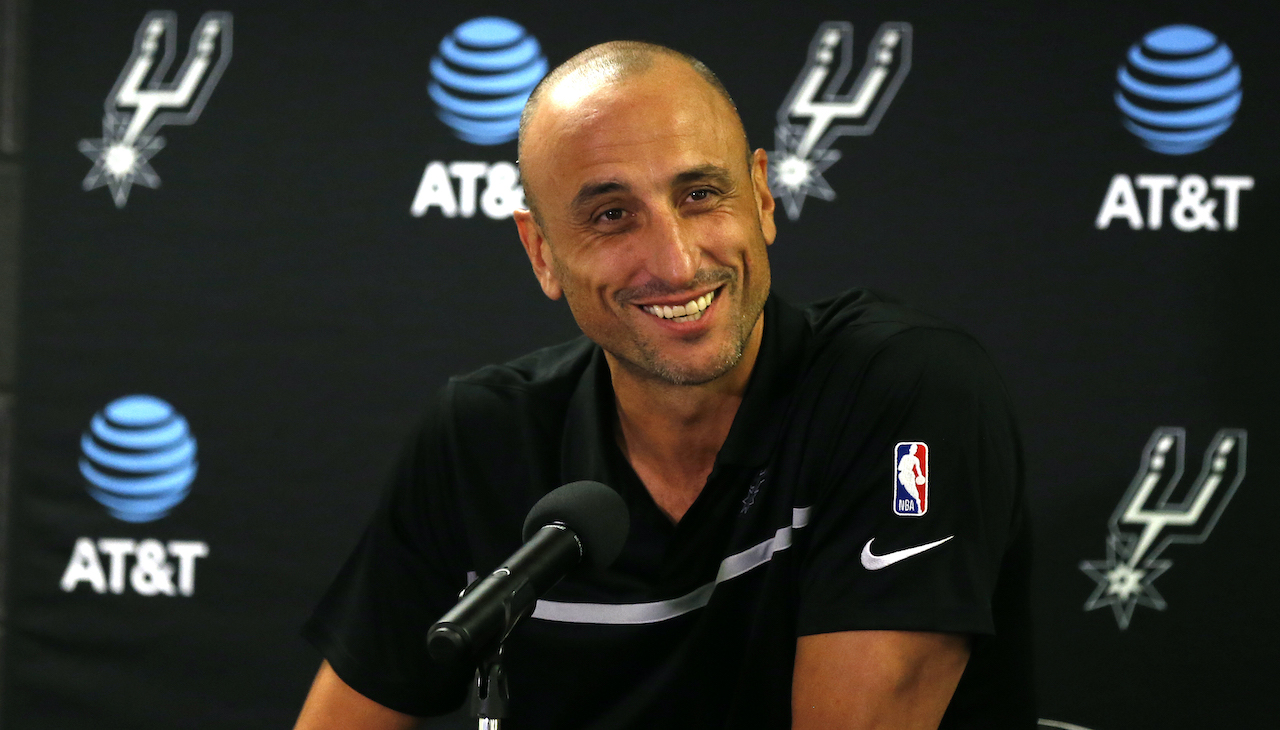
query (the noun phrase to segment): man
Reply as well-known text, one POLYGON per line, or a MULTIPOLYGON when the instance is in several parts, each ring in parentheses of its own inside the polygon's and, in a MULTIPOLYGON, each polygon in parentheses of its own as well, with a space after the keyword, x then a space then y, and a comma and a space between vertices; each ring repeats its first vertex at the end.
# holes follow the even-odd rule
POLYGON ((418 715, 447 712, 463 702, 473 667, 439 667, 424 653, 424 631, 454 603, 470 572, 485 574, 519 546, 520 521, 539 496, 562 483, 585 478, 609 483, 629 504, 632 528, 622 555, 612 568, 570 576, 555 587, 505 642, 514 727, 706 727, 903 728, 1034 726, 1030 689, 1020 451, 1002 386, 977 343, 948 326, 856 291, 801 312, 771 296, 767 249, 776 235, 764 150, 750 151, 734 106, 716 78, 698 62, 663 47, 613 42, 589 49, 552 72, 533 94, 521 123, 520 160, 530 210, 515 213, 521 241, 546 296, 566 299, 586 338, 450 381, 407 454, 378 515, 306 630, 326 656, 297 728, 410 728, 418 715), (914 500, 896 498, 902 454, 920 463, 914 500))

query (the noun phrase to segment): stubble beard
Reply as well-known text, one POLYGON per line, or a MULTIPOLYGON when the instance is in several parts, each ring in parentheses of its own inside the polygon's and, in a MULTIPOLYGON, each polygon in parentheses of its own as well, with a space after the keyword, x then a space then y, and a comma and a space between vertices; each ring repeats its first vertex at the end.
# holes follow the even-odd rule
MULTIPOLYGON (((750 300, 742 301, 737 311, 732 313, 729 325, 729 336, 711 362, 705 365, 689 365, 664 352, 652 342, 638 337, 631 341, 631 352, 620 352, 621 348, 606 348, 615 358, 634 373, 645 378, 676 386, 695 386, 714 381, 732 370, 741 360, 756 324, 762 313, 765 296, 758 296, 759 301, 750 300)), ((723 285, 717 299, 726 304, 746 295, 736 275, 723 285)))
MULTIPOLYGON (((733 369, 741 360, 754 328, 761 315, 768 288, 751 300, 743 301, 744 292, 739 277, 732 271, 705 270, 699 273, 693 284, 696 289, 715 284, 719 290, 715 300, 722 306, 738 303, 737 311, 730 313, 728 335, 718 353, 706 364, 688 364, 666 352, 657 344, 639 334, 636 329, 615 324, 611 331, 605 332, 583 330, 585 334, 599 345, 623 367, 639 378, 677 386, 697 386, 713 381, 733 369)), ((614 299, 623 311, 631 310, 637 318, 653 316, 643 312, 632 302, 647 297, 669 293, 652 287, 619 291, 614 299)), ((572 305, 578 298, 566 287, 565 296, 581 328, 585 320, 572 305)), ((707 334, 715 337, 715 331, 707 334)))
MULTIPOLYGON (((711 382, 731 371, 741 361, 756 324, 760 320, 771 283, 766 253, 760 252, 764 267, 753 274, 765 279, 752 290, 732 268, 700 270, 691 285, 696 289, 715 284, 720 290, 715 299, 724 306, 732 302, 738 302, 737 311, 730 314, 729 337, 710 364, 705 367, 690 367, 663 353, 659 347, 630 328, 620 327, 614 329, 621 337, 602 337, 583 328, 585 333, 625 368, 641 378, 676 386, 697 386, 711 382)), ((618 291, 614 298, 618 307, 631 309, 641 316, 652 316, 640 311, 633 302, 644 298, 672 293, 660 285, 618 291)), ((560 261, 552 260, 571 311, 581 327, 584 320, 572 304, 577 298, 571 290, 573 280, 563 268, 560 261)))

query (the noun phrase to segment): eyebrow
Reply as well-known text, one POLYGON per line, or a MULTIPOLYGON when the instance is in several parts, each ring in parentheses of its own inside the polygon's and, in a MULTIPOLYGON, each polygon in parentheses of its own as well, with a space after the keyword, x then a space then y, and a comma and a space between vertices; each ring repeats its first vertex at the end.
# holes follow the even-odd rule
POLYGON ((732 183, 732 176, 729 170, 720 166, 708 163, 677 174, 673 179, 673 187, 703 180, 714 182, 724 187, 730 187, 732 183))
POLYGON ((570 210, 578 211, 586 207, 597 197, 618 191, 627 192, 630 187, 618 181, 604 181, 584 184, 570 203, 570 210))
MULTIPOLYGON (((723 167, 709 163, 677 173, 671 180, 672 188, 698 181, 711 181, 726 188, 732 186, 732 176, 729 170, 723 167)), ((619 181, 588 182, 582 185, 570 204, 571 210, 577 211, 588 206, 597 197, 617 192, 629 192, 630 186, 619 181)))

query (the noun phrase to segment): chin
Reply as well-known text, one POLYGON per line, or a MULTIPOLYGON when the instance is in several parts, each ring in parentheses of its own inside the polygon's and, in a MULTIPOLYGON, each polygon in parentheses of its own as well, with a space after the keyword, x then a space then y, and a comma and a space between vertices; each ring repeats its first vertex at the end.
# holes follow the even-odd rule
POLYGON ((633 358, 622 358, 635 370, 649 377, 671 385, 688 386, 702 385, 713 381, 723 376, 734 368, 741 359, 743 347, 736 347, 723 351, 716 356, 699 358, 697 363, 666 357, 656 356, 656 353, 644 352, 633 358))

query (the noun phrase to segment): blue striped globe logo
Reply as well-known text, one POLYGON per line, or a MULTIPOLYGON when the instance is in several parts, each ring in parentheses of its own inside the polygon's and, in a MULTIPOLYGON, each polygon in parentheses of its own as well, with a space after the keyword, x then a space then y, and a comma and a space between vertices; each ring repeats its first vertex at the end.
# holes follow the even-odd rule
POLYGON ((1230 127, 1241 104, 1241 72, 1230 49, 1211 32, 1196 26, 1181 24, 1162 27, 1150 32, 1130 48, 1117 73, 1119 87, 1115 93, 1115 102, 1124 116, 1124 126, 1152 150, 1167 155, 1186 155, 1206 148, 1230 127))
POLYGON ((82 435, 80 469, 87 482, 88 493, 116 518, 133 523, 151 522, 166 516, 170 510, 186 498, 197 471, 196 444, 186 421, 168 402, 150 395, 129 395, 113 401, 92 417, 89 430, 82 435))
POLYGON ((520 25, 505 18, 489 16, 475 18, 459 25, 440 44, 438 54, 431 59, 428 92, 437 107, 437 116, 460 139, 478 145, 496 145, 516 139, 521 111, 530 93, 547 71, 547 62, 536 39, 520 25))

